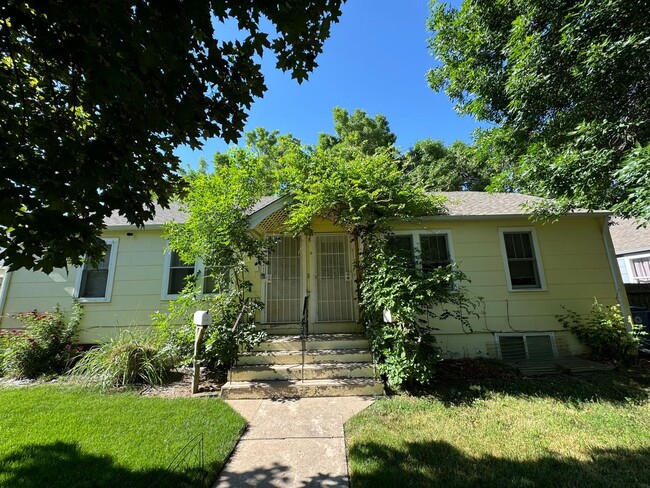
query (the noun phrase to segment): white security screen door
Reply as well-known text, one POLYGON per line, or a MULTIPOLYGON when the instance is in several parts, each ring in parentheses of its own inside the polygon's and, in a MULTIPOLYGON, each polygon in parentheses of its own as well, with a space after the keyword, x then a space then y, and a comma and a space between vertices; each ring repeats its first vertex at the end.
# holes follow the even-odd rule
POLYGON ((350 237, 346 235, 317 235, 316 240, 316 266, 317 316, 319 322, 341 322, 354 320, 353 286, 352 267, 350 256, 350 237))
POLYGON ((266 296, 266 322, 271 323, 299 323, 301 318, 302 292, 302 276, 300 250, 300 239, 284 236, 279 238, 275 247, 269 250, 267 272, 265 276, 266 296))

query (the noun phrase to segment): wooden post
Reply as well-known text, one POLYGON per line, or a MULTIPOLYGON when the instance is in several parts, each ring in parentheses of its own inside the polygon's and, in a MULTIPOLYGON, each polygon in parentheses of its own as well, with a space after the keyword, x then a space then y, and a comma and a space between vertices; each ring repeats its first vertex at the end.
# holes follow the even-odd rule
POLYGON ((194 315, 194 323, 196 327, 194 348, 193 363, 192 395, 199 392, 200 373, 200 349, 205 333, 207 326, 211 324, 211 318, 208 311, 197 311, 194 315))

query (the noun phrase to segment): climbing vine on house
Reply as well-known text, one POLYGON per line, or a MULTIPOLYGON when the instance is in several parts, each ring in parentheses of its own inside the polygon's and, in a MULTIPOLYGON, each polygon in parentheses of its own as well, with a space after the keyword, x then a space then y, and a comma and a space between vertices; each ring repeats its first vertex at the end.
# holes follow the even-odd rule
POLYGON ((193 334, 189 313, 199 307, 210 309, 218 320, 206 342, 206 349, 214 343, 214 362, 227 366, 236 359, 238 341, 249 347, 261 338, 250 324, 241 328, 241 336, 234 336, 232 326, 239 308, 251 319, 262 304, 250 298, 252 286, 248 270, 251 265, 264 262, 271 241, 253 236, 248 230, 250 208, 265 195, 289 195, 285 227, 287 233, 311 235, 313 218, 325 218, 344 228, 360 242, 357 278, 361 319, 368 331, 374 356, 381 371, 393 387, 415 382, 426 383, 432 379, 440 353, 434 333, 437 320, 456 319, 463 330, 469 330, 469 319, 479 301, 468 297, 462 285, 467 278, 452 264, 424 270, 418 254, 404 258, 391 244, 391 222, 410 221, 444 212, 444 200, 416 185, 401 169, 399 152, 393 147, 387 124, 378 123, 362 112, 347 118, 340 111, 335 136, 320 138, 316 146, 303 146, 295 138, 260 129, 247 135, 247 147, 215 155, 215 171, 209 174, 206 165, 186 176, 190 188, 182 203, 189 216, 185 224, 169 224, 164 231, 170 246, 187 263, 199 257, 217 286, 213 295, 199 294, 200 275, 190 281, 182 298, 171 304, 169 314, 158 314, 156 321, 182 356, 190 351, 193 334), (384 320, 385 311, 390 311, 391 321, 384 320), (364 130, 365 125, 374 127, 373 131, 364 130), (373 144, 365 144, 371 135, 373 144))
POLYGON ((359 302, 363 321, 369 336, 374 357, 390 385, 397 386, 412 382, 427 383, 432 379, 441 354, 434 334, 436 320, 456 319, 464 330, 470 330, 469 319, 478 304, 478 299, 469 298, 461 285, 468 278, 452 264, 424 272, 419 255, 404 256, 390 244, 391 223, 395 221, 413 221, 423 216, 444 213, 444 201, 441 197, 427 194, 422 187, 414 186, 400 169, 396 155, 392 148, 379 149, 370 155, 350 147, 335 147, 327 149, 315 148, 304 172, 291 183, 293 201, 287 223, 292 232, 311 234, 311 221, 316 217, 326 218, 344 228, 361 242, 358 265, 359 302), (385 320, 385 311, 390 311, 391 321, 385 320))

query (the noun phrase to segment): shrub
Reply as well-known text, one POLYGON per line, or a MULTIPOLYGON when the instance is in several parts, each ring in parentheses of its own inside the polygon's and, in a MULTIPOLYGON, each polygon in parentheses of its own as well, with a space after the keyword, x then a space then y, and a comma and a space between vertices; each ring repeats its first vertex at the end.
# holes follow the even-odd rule
POLYGON ((160 341, 153 334, 136 334, 129 331, 122 331, 118 336, 86 352, 70 372, 71 378, 90 383, 95 383, 104 388, 138 384, 144 383, 149 385, 160 384, 166 379, 173 366, 173 360, 169 353, 161 347, 160 341))
POLYGON ((625 320, 618 305, 608 307, 601 304, 595 299, 590 314, 582 315, 563 307, 567 313, 563 315, 557 315, 556 317, 563 327, 575 334, 578 340, 590 348, 592 353, 596 358, 621 362, 629 361, 636 353, 641 338, 645 333, 642 326, 625 320))
POLYGON ((441 357, 435 334, 435 322, 451 318, 458 320, 463 330, 471 330, 468 317, 477 315, 475 311, 481 299, 468 297, 460 283, 467 280, 464 274, 450 265, 426 271, 414 265, 412 255, 402 256, 379 238, 375 240, 368 239, 361 264, 364 274, 361 286, 361 305, 373 355, 379 370, 386 378, 388 385, 395 387, 415 383, 426 384, 432 380, 441 357), (390 310, 392 318, 390 322, 383 321, 383 310, 390 310))
POLYGON ((3 338, 0 342, 0 372, 6 376, 24 378, 35 378, 41 375, 53 375, 63 373, 80 350, 74 343, 78 330, 83 311, 81 304, 74 302, 70 316, 67 319, 58 305, 50 312, 41 312, 35 311, 18 314, 13 316, 25 324, 25 330, 4 333, 3 338))
POLYGON ((165 341, 166 348, 179 364, 185 364, 191 361, 193 353, 195 336, 195 326, 193 322, 193 315, 196 310, 209 310, 213 324, 206 329, 201 355, 205 365, 212 368, 218 367, 229 368, 236 362, 240 350, 250 350, 264 338, 266 334, 255 327, 254 322, 255 312, 262 308, 262 303, 256 300, 243 298, 241 292, 233 289, 214 294, 200 294, 189 285, 180 297, 171 302, 167 313, 157 312, 152 317, 152 322, 165 341))

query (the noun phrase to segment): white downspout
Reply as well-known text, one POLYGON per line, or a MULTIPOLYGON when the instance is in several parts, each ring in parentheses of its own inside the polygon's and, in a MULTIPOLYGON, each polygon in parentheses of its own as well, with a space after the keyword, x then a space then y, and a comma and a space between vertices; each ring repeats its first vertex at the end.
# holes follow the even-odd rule
POLYGON ((11 272, 7 271, 4 276, 2 280, 2 284, 0 286, 0 324, 4 315, 4 308, 6 299, 8 292, 9 285, 11 277, 11 272))
MULTIPOLYGON (((631 318, 631 312, 619 267, 617 261, 609 229, 609 215, 602 218, 602 234, 604 244, 610 267, 611 272, 615 287, 617 300, 621 310, 621 312, 624 317, 631 318)), ((629 324, 629 320, 625 322, 629 324)))

